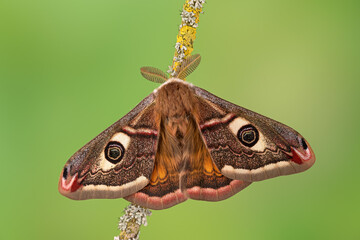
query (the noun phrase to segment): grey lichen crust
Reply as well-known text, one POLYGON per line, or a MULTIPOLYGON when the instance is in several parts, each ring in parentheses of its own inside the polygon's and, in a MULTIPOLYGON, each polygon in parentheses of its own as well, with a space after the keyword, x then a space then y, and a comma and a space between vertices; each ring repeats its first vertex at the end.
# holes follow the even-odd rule
POLYGON ((120 219, 118 224, 118 228, 121 232, 119 236, 115 236, 113 240, 137 240, 139 239, 140 229, 141 225, 147 226, 147 216, 151 216, 151 212, 150 210, 134 204, 131 204, 124 209, 124 214, 120 219))

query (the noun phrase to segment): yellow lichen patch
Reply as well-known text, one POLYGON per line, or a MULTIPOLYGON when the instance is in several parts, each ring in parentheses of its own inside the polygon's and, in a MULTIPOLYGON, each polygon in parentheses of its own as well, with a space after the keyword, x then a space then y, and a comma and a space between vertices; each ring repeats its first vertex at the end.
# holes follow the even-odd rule
POLYGON ((177 37, 177 42, 179 42, 186 46, 192 46, 194 41, 196 37, 196 28, 188 26, 184 25, 186 26, 182 26, 177 37))
POLYGON ((188 5, 188 0, 187 3, 184 4, 183 9, 188 12, 193 12, 193 13, 198 15, 202 12, 201 10, 203 9, 194 9, 189 3, 188 5))
POLYGON ((179 62, 174 62, 173 64, 173 68, 174 70, 178 69, 178 67, 182 64, 179 62))
POLYGON ((177 41, 175 46, 176 50, 174 55, 173 62, 171 68, 168 72, 173 76, 175 76, 178 69, 182 62, 192 53, 193 49, 193 44, 196 38, 196 29, 198 25, 200 13, 202 13, 202 4, 206 1, 198 0, 187 0, 183 7, 183 11, 181 15, 182 17, 182 22, 180 26, 179 32, 177 36, 177 41))

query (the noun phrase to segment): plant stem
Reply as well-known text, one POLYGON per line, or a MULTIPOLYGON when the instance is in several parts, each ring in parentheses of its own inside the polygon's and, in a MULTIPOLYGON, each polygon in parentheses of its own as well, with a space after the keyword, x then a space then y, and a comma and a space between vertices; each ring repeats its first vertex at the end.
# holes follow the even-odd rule
POLYGON ((183 6, 183 10, 181 14, 182 20, 177 37, 177 41, 175 45, 176 50, 173 59, 173 64, 169 68, 168 72, 171 76, 175 76, 182 62, 190 55, 193 50, 193 44, 196 38, 196 31, 198 26, 200 13, 202 13, 203 5, 205 2, 205 0, 187 0, 183 6))

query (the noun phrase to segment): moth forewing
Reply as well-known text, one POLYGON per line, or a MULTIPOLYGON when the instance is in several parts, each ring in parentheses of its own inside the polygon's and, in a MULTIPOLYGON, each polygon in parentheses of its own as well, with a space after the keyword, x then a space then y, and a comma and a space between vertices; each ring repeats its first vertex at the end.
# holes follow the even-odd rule
POLYGON ((195 87, 195 92, 203 102, 199 110, 201 122, 200 123, 202 133, 212 158, 216 165, 224 175, 230 178, 247 181, 258 181, 278 176, 291 174, 304 171, 313 165, 315 161, 315 156, 309 144, 298 132, 287 126, 271 119, 226 101, 198 87, 195 87))

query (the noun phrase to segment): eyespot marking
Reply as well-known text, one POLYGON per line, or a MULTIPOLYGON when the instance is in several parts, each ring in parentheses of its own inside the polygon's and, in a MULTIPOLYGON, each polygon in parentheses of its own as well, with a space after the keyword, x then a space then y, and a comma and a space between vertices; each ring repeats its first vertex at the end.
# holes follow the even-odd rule
POLYGON ((98 167, 99 168, 104 171, 107 171, 111 169, 118 163, 119 163, 124 156, 130 143, 131 138, 126 134, 122 132, 119 132, 113 135, 113 136, 104 148, 99 158, 100 158, 99 164, 98 167), (109 158, 109 155, 112 151, 112 154, 116 154, 117 151, 121 154, 122 153, 121 159, 117 161, 116 160, 114 161, 109 158), (119 148, 117 149, 119 150, 111 150, 115 148, 119 148), (114 143, 111 145, 112 147, 110 148, 110 143, 114 143))
POLYGON ((257 129, 253 126, 250 124, 249 124, 242 127, 238 130, 237 136, 240 142, 244 145, 248 147, 252 147, 253 146, 258 142, 259 138, 259 133, 257 129))
POLYGON ((242 145, 249 148, 254 151, 263 152, 268 147, 269 147, 266 139, 260 131, 246 119, 239 117, 238 117, 233 120, 230 123, 228 127, 234 135, 242 145), (248 136, 244 136, 244 134, 246 135, 248 136), (253 139, 250 137, 254 137, 253 139))
POLYGON ((105 152, 105 158, 110 162, 113 164, 116 164, 120 162, 123 157, 125 153, 125 150, 122 144, 118 142, 112 141, 107 144, 107 145, 104 152, 105 152))

